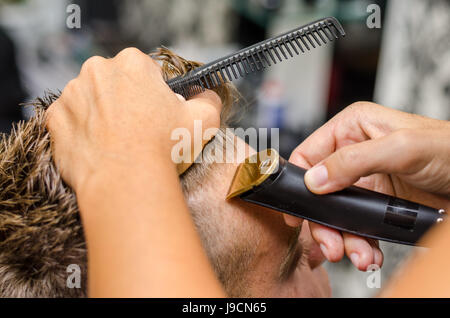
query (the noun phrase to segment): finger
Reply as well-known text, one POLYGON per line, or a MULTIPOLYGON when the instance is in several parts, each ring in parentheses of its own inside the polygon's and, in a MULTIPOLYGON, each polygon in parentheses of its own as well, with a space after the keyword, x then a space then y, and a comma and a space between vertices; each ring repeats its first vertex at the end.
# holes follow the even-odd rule
POLYGON ((203 130, 210 128, 220 128, 220 115, 222 108, 222 102, 220 98, 213 90, 207 90, 199 94, 188 100, 185 104, 188 108, 188 109, 194 120, 201 120, 203 130))
POLYGON ((152 81, 156 80, 163 83, 163 73, 160 65, 149 56, 138 49, 134 47, 128 47, 119 52, 113 59, 119 66, 125 70, 132 72, 133 79, 140 81, 152 81))
POLYGON ((355 267, 362 271, 366 270, 368 266, 374 263, 374 251, 372 247, 366 239, 349 233, 343 233, 345 253, 349 258, 355 267))
POLYGON ((175 93, 177 94, 175 94, 178 99, 182 102, 186 102, 186 100, 182 95, 175 93))
POLYGON ((381 138, 366 141, 344 147, 335 152, 311 169, 305 174, 305 182, 308 188, 313 192, 319 194, 323 194, 340 190, 353 184, 361 178, 375 173, 400 174, 412 173, 423 167, 419 164, 428 162, 427 152, 420 150, 420 142, 421 134, 411 130, 400 130, 391 134, 381 138))
POLYGON ((374 256, 373 263, 379 266, 380 267, 382 267, 384 259, 384 256, 382 250, 380 249, 378 240, 375 240, 369 239, 367 240, 372 247, 374 256))
POLYGON ((300 235, 300 239, 304 245, 304 246, 308 251, 308 262, 312 270, 313 269, 321 265, 326 259, 326 258, 320 248, 320 245, 313 239, 309 224, 312 222, 305 220, 302 225, 300 235))
POLYGON ((335 121, 331 120, 317 130, 311 135, 294 150, 291 155, 289 161, 294 164, 307 169, 314 165, 334 152, 336 148, 335 143, 335 139, 332 133, 333 129, 334 129, 335 121))
POLYGON ((338 262, 343 258, 344 254, 344 241, 340 232, 338 231, 313 222, 308 222, 310 228, 311 234, 315 241, 318 243, 323 254, 329 262, 338 262))
POLYGON ((308 137, 308 138, 293 151, 290 161, 305 168, 308 168, 323 160, 339 148, 347 144, 350 140, 353 142, 360 142, 368 139, 366 132, 361 128, 370 124, 370 122, 377 119, 381 116, 378 108, 385 108, 371 103, 362 102, 351 104, 347 107, 308 137), (368 113, 374 113, 378 116, 367 116, 368 113))
POLYGON ((287 225, 291 227, 297 227, 301 225, 303 221, 303 219, 287 214, 283 213, 284 220, 286 224, 287 225))

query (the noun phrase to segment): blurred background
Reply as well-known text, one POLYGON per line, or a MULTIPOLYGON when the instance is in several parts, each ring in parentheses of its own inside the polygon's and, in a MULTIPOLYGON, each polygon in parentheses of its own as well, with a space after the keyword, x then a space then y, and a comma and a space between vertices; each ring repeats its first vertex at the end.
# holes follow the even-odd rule
MULTIPOLYGON (((450 0, 195 0, 72 0, 0 0, 0 131, 7 133, 13 122, 32 116, 32 110, 18 106, 43 94, 47 90, 62 90, 68 81, 77 76, 82 63, 92 55, 113 56, 125 47, 134 46, 147 53, 164 44, 185 58, 207 62, 259 41, 322 17, 335 16, 344 26, 346 37, 296 58, 291 59, 236 83, 242 95, 240 111, 233 125, 241 127, 280 128, 280 153, 286 157, 309 134, 338 112, 353 102, 361 100, 374 101, 383 105, 450 121, 450 0), (81 10, 80 29, 73 24, 71 4, 77 4, 81 10), (373 4, 380 8, 380 26, 373 28, 373 13, 373 4)), ((366 280, 369 274, 355 270, 346 259, 338 264, 327 264, 335 297, 370 297, 380 290, 367 287, 366 280)), ((381 271, 383 284, 410 252, 411 248, 382 243, 386 261, 381 271)))

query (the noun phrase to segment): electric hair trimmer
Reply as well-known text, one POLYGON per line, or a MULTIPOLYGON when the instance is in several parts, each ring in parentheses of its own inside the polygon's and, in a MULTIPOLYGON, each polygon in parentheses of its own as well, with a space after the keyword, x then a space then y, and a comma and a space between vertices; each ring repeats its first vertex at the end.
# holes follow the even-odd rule
POLYGON ((295 216, 339 230, 374 239, 409 245, 415 245, 425 232, 434 225, 443 221, 445 217, 444 209, 439 210, 416 203, 353 186, 332 194, 320 195, 314 194, 308 190, 304 182, 304 175, 306 170, 292 164, 282 158, 273 148, 248 158, 238 167, 228 192, 227 199, 238 197, 245 201, 295 216))

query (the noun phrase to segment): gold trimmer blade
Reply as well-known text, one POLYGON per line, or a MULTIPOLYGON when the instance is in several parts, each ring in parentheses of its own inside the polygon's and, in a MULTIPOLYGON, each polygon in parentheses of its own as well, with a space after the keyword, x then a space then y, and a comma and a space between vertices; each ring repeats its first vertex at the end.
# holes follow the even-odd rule
POLYGON ((279 153, 274 149, 267 149, 249 157, 242 163, 238 167, 233 178, 226 198, 227 200, 240 195, 263 183, 269 176, 277 171, 279 163, 279 153))

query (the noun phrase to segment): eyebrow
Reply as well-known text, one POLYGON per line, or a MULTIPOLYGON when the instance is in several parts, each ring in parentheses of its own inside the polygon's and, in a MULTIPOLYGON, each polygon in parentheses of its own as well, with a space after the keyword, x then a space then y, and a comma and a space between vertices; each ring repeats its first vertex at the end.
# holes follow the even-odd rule
POLYGON ((290 276, 297 266, 298 263, 303 254, 304 250, 304 244, 300 243, 299 237, 301 229, 301 226, 296 229, 291 237, 290 237, 286 253, 280 265, 279 273, 278 277, 280 281, 284 281, 290 276))

